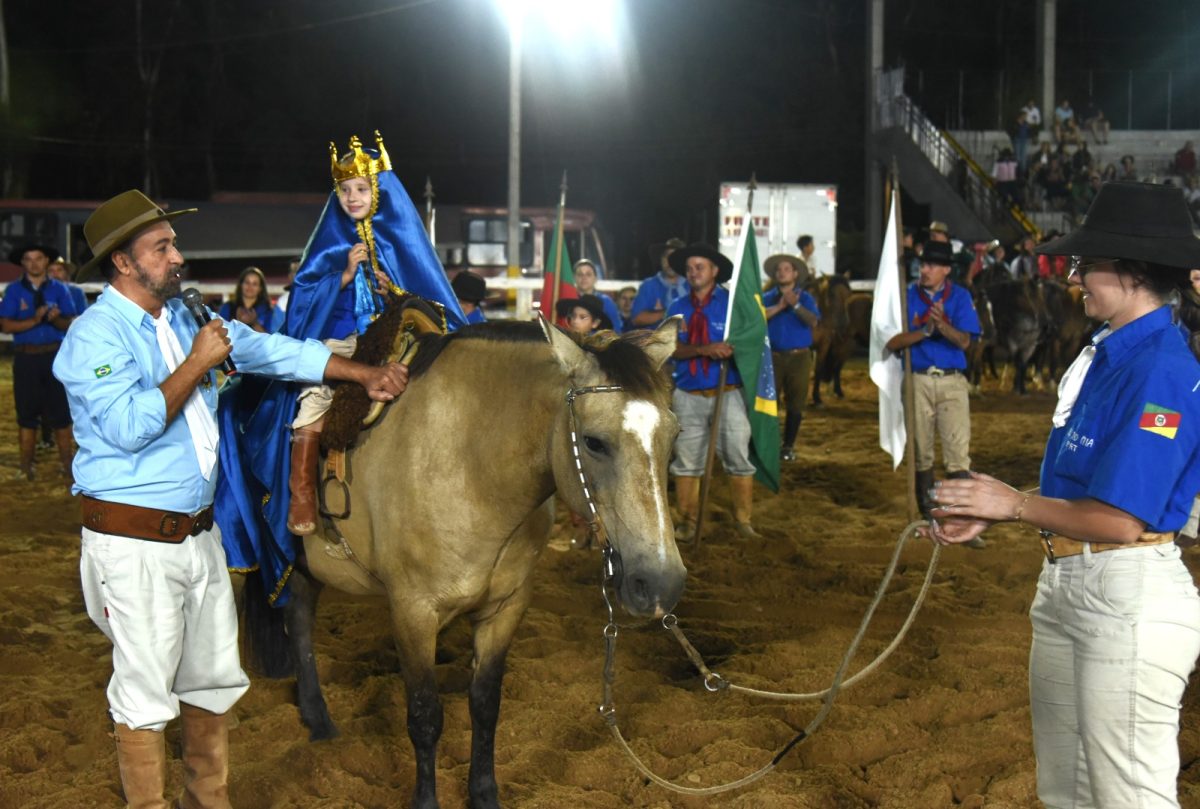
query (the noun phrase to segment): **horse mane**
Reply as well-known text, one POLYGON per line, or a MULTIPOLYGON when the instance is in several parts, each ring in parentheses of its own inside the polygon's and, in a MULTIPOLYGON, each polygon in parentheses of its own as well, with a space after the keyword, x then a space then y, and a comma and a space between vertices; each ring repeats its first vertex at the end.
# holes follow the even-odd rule
MULTIPOLYGON (((646 330, 637 330, 621 335, 606 330, 584 337, 566 332, 585 351, 595 357, 602 373, 614 384, 619 385, 634 396, 650 398, 669 398, 670 384, 667 375, 653 363, 644 348, 653 332, 646 330)), ((541 326, 533 322, 499 321, 469 325, 446 335, 429 334, 418 337, 420 347, 409 369, 410 380, 427 373, 450 343, 466 341, 481 341, 495 343, 517 343, 546 344, 546 338, 541 326)))

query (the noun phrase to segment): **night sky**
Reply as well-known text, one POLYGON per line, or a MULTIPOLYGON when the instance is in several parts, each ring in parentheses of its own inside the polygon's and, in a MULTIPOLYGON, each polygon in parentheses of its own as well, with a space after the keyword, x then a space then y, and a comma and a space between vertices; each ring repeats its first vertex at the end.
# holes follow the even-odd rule
MULTIPOLYGON (((199 199, 228 190, 324 192, 329 186, 327 143, 382 130, 398 175, 416 197, 431 176, 439 202, 504 205, 507 184, 508 38, 505 20, 493 0, 278 0, 144 0, 139 71, 137 2, 8 2, 2 6, 10 50, 12 109, 0 125, 0 145, 12 171, 14 197, 102 199, 144 182, 143 135, 150 110, 152 193, 199 199), (149 96, 142 77, 151 75, 161 65, 149 96)), ((865 2, 861 0, 624 0, 619 6, 616 47, 594 30, 571 36, 532 20, 524 38, 522 204, 553 205, 563 169, 570 174, 569 205, 599 211, 625 273, 644 266, 646 244, 674 235, 712 239, 717 185, 756 172, 761 181, 832 183, 841 188, 839 264, 855 261, 854 232, 862 227, 865 2)), ((940 124, 994 128, 1034 90, 1034 0, 888 0, 886 63, 908 67, 910 87, 940 124), (964 71, 965 101, 958 103, 959 70, 964 71)), ((1131 17, 1128 3, 1111 0, 1059 0, 1059 84, 1081 103, 1088 85, 1104 101, 1115 124, 1132 68, 1138 97, 1134 126, 1162 127, 1164 71, 1174 71, 1173 124, 1200 128, 1197 14, 1187 0, 1149 0, 1131 17)))

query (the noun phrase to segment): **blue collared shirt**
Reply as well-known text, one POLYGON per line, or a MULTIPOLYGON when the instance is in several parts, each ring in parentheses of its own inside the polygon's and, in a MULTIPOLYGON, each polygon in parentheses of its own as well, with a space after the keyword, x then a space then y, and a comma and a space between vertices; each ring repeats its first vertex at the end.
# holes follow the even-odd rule
POLYGON ((466 321, 467 325, 487 322, 487 319, 482 309, 477 306, 476 308, 466 315, 466 321))
MULTIPOLYGON (((72 491, 107 501, 187 513, 199 511, 212 503, 217 475, 206 481, 201 475, 190 432, 182 412, 167 424, 165 398, 158 388, 170 374, 158 344, 153 319, 145 310, 109 286, 92 306, 73 323, 54 362, 54 375, 66 386, 78 449, 73 466, 75 484, 72 491)), ((298 381, 320 382, 331 352, 317 341, 299 341, 282 335, 258 333, 238 321, 226 323, 232 346, 232 358, 239 371, 298 381)), ((186 355, 199 328, 180 299, 170 299, 163 310, 186 355)), ((218 397, 211 370, 199 388, 212 413, 216 413, 218 397)))
MULTIPOLYGON (((932 368, 966 370, 966 353, 938 331, 930 337, 910 346, 913 371, 920 371, 932 368)), ((930 297, 931 303, 942 302, 944 312, 952 327, 969 335, 974 339, 980 335, 981 327, 970 293, 965 288, 947 281, 945 286, 930 297), (948 289, 950 295, 945 297, 948 289)), ((909 331, 917 331, 924 328, 923 318, 930 307, 921 298, 918 282, 909 285, 907 296, 908 315, 910 323, 909 331)))
MULTIPOLYGON (((69 317, 78 314, 69 289, 66 285, 54 279, 46 278, 36 292, 25 285, 24 278, 7 285, 0 306, 0 318, 26 320, 34 316, 37 308, 37 294, 41 294, 44 305, 57 306, 61 314, 69 317)), ((14 345, 42 345, 62 342, 66 332, 57 328, 49 322, 43 322, 31 329, 13 334, 14 345)))
POLYGON ((1169 307, 1164 306, 1116 330, 1096 345, 1096 353, 1066 424, 1050 433, 1041 470, 1041 495, 1066 499, 1093 498, 1122 510, 1145 522, 1150 531, 1176 531, 1186 523, 1194 497, 1200 490, 1200 365, 1193 357, 1177 328, 1172 325, 1169 307))
MULTIPOLYGON (((772 350, 777 351, 785 351, 811 347, 813 340, 812 329, 804 323, 791 307, 787 307, 768 320, 768 333, 772 350)), ((820 313, 817 303, 811 294, 801 289, 798 304, 820 318, 820 313)), ((764 308, 770 308, 778 303, 783 293, 778 287, 772 287, 763 294, 762 301, 764 308)))
MULTIPOLYGON (((676 388, 687 391, 716 389, 719 379, 720 360, 708 359, 706 371, 703 356, 692 359, 676 359, 674 374, 676 388), (691 369, 694 361, 696 368, 695 374, 691 369)), ((717 286, 703 310, 708 319, 709 344, 724 341, 729 295, 728 289, 717 286)), ((678 338, 680 344, 687 343, 689 322, 695 309, 690 294, 674 302, 667 311, 667 316, 682 315, 683 319, 678 338)), ((726 385, 741 384, 741 378, 731 357, 729 361, 726 385)))
POLYGON ((643 282, 639 288, 632 306, 628 327, 633 328, 632 323, 634 317, 645 311, 652 311, 660 307, 665 313, 676 301, 687 298, 690 292, 689 285, 684 277, 678 276, 672 281, 667 280, 665 274, 661 272, 643 282))

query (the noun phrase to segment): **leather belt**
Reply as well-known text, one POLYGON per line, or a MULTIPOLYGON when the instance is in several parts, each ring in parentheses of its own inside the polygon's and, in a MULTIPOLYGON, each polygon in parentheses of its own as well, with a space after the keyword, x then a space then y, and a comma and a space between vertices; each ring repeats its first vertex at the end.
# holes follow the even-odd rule
POLYGON ((83 495, 82 500, 82 525, 96 532, 145 540, 178 544, 189 536, 195 536, 213 527, 213 508, 210 506, 194 514, 166 511, 100 500, 83 495))
POLYGON ((776 350, 775 353, 782 354, 798 354, 808 352, 812 349, 809 347, 803 347, 801 348, 786 349, 776 350))
POLYGON ((964 374, 963 369, 951 368, 944 369, 932 366, 924 369, 914 369, 912 373, 936 377, 964 374))
POLYGON ((1053 564, 1059 559, 1083 554, 1086 545, 1090 547, 1092 553, 1098 553, 1129 548, 1152 546, 1174 542, 1176 537, 1175 532, 1143 532, 1134 543, 1108 543, 1086 542, 1055 534, 1048 531, 1039 532, 1047 560, 1053 564))
POLYGON ((59 348, 61 343, 56 342, 48 344, 13 344, 13 350, 16 353, 29 354, 47 354, 56 352, 59 348))
MULTIPOLYGON (((715 398, 718 393, 718 388, 714 388, 699 390, 687 390, 682 392, 689 394, 709 398, 715 398)), ((724 392, 728 392, 734 390, 738 390, 742 388, 742 384, 729 384, 724 387, 724 392)))

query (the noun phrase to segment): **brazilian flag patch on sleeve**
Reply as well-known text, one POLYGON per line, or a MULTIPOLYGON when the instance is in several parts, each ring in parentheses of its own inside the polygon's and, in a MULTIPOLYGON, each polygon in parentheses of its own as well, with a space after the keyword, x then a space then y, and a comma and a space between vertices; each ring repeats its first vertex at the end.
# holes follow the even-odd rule
POLYGON ((95 378, 104 378, 112 373, 111 365, 106 364, 94 369, 95 378))
POLYGON ((1165 437, 1174 440, 1181 421, 1181 413, 1150 403, 1146 403, 1139 420, 1139 428, 1165 437))

